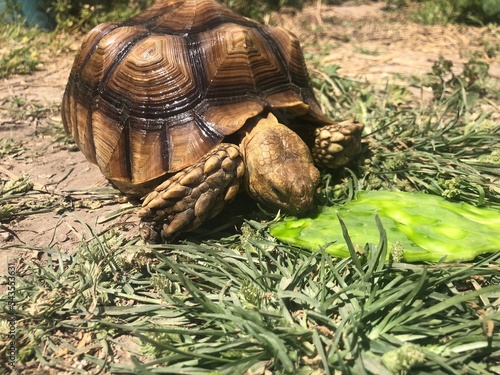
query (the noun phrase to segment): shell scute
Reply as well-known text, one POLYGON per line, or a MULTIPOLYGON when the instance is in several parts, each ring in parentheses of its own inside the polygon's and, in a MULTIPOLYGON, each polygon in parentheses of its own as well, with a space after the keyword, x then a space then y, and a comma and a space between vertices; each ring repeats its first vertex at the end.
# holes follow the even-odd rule
POLYGON ((62 103, 63 122, 67 131, 73 135, 79 147, 89 160, 97 164, 105 176, 123 190, 134 193, 140 185, 147 185, 164 175, 178 171, 192 164, 212 150, 227 136, 237 132, 247 120, 268 109, 277 109, 295 116, 307 117, 317 122, 330 122, 322 113, 310 88, 306 68, 298 40, 294 35, 282 29, 262 25, 233 13, 213 0, 168 0, 156 2, 151 8, 123 23, 109 23, 98 26, 89 33, 76 57, 62 103))

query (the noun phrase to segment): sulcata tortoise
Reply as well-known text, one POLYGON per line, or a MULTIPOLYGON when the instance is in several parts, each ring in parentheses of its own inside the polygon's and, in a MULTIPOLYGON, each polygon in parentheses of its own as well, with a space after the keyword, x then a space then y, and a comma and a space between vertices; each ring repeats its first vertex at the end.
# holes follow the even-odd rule
POLYGON ((323 114, 312 91, 299 42, 295 36, 282 28, 263 25, 234 13, 212 0, 163 0, 125 22, 100 24, 87 35, 75 59, 62 102, 62 118, 64 126, 89 161, 98 165, 105 177, 126 195, 145 198, 138 214, 141 218, 141 234, 147 242, 170 241, 181 232, 191 230, 219 213, 243 186, 257 202, 295 214, 303 214, 313 207, 313 195, 321 177, 317 168, 335 168, 343 166, 360 152, 363 126, 355 122, 335 123, 323 114))

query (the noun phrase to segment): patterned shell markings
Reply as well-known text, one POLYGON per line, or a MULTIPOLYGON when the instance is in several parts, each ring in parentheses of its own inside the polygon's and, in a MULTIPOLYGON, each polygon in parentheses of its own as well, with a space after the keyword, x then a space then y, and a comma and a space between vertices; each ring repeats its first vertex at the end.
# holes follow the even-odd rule
POLYGON ((170 0, 156 3, 153 7, 125 22, 101 24, 88 33, 74 62, 62 104, 63 123, 89 161, 98 165, 105 176, 126 190, 159 177, 182 169, 194 162, 222 141, 224 137, 240 129, 248 118, 255 116, 266 108, 287 109, 289 113, 325 123, 329 121, 322 113, 309 86, 308 76, 298 40, 290 33, 280 28, 264 26, 235 14, 212 0, 170 0))

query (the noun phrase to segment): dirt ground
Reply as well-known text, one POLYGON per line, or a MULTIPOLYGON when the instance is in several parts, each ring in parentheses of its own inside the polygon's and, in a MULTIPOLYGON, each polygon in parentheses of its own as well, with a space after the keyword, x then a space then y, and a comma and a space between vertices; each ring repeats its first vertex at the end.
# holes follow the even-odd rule
MULTIPOLYGON (((51 130, 61 128, 61 118, 58 110, 74 56, 79 45, 79 40, 75 40, 69 53, 59 56, 47 58, 35 73, 30 75, 16 75, 0 81, 0 139, 11 138, 17 141, 23 151, 0 157, 0 180, 5 181, 28 173, 34 185, 34 201, 56 200, 59 208, 67 203, 69 209, 56 212, 51 211, 21 216, 0 226, 0 247, 6 251, 0 251, 0 274, 6 274, 6 260, 19 256, 33 256, 30 252, 24 255, 14 248, 29 247, 57 249, 70 252, 88 233, 83 223, 99 232, 110 225, 119 224, 127 229, 130 236, 136 234, 138 221, 130 212, 103 223, 105 216, 127 204, 119 194, 111 194, 108 200, 93 201, 92 194, 84 192, 109 186, 96 167, 88 163, 80 152, 63 146, 51 130), (53 114, 47 118, 38 119, 34 116, 27 120, 6 109, 14 97, 38 102, 42 106, 56 108, 53 114)), ((295 32, 302 41, 306 54, 322 54, 328 50, 320 65, 336 64, 340 66, 339 74, 375 83, 388 82, 400 83, 402 77, 429 73, 434 62, 442 55, 453 62, 458 73, 463 65, 476 51, 482 53, 480 59, 489 63, 491 77, 500 78, 500 60, 488 58, 484 53, 484 43, 499 43, 499 39, 491 40, 493 34, 484 28, 459 25, 439 26, 424 26, 415 24, 396 14, 384 11, 384 2, 361 5, 335 6, 309 7, 300 12, 286 11, 272 16, 274 22, 295 32)), ((415 95, 421 95, 417 89, 415 95)))

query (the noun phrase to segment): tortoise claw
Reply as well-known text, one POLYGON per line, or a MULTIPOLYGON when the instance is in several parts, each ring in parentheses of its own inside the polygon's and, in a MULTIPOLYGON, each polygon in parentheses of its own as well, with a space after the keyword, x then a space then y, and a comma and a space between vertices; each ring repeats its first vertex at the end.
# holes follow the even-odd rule
POLYGON ((178 233, 194 229, 210 218, 218 214, 229 203, 233 200, 239 189, 244 172, 243 160, 238 147, 232 144, 222 143, 196 163, 172 176, 160 185, 144 199, 142 208, 137 213, 142 220, 140 227, 141 235, 146 242, 171 242, 178 233))

